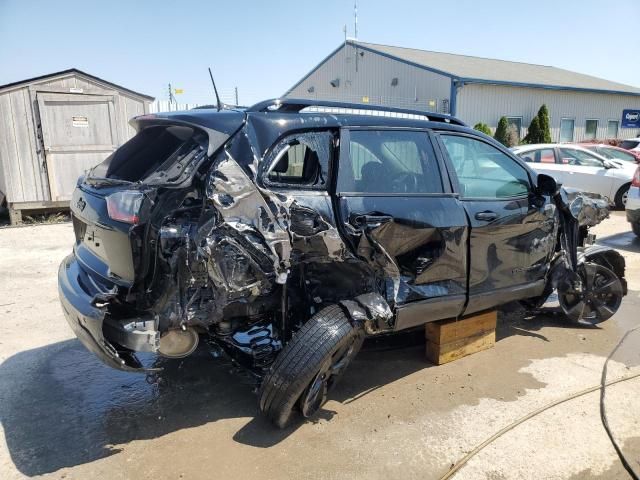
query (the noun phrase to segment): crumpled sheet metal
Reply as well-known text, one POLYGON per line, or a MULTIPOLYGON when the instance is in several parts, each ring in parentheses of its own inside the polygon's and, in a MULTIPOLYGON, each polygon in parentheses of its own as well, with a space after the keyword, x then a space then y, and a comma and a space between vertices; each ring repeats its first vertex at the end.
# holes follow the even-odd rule
POLYGON ((591 227, 597 225, 605 219, 609 217, 609 208, 607 200, 598 194, 581 191, 577 189, 563 187, 565 191, 567 199, 569 203, 569 208, 581 227, 587 226, 591 227))
POLYGON ((214 166, 206 193, 222 217, 223 222, 240 233, 244 233, 240 230, 249 227, 255 230, 263 239, 273 256, 273 271, 276 275, 276 283, 285 283, 290 265, 291 242, 288 231, 288 222, 285 217, 286 211, 283 205, 274 213, 255 184, 233 158, 229 152, 225 150, 225 154, 214 166))
POLYGON ((339 303, 348 311, 352 320, 363 324, 366 332, 370 334, 382 333, 389 331, 393 328, 392 324, 394 316, 386 300, 379 293, 368 293, 357 296, 354 300, 344 300, 339 303))

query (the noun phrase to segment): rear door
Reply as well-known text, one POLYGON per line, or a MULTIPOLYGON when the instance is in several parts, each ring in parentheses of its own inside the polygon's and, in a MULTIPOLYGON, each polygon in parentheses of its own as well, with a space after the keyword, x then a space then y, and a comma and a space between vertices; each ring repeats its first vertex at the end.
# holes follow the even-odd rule
POLYGON ((469 300, 465 313, 472 313, 514 300, 537 296, 542 291, 547 265, 555 244, 555 234, 554 209, 546 206, 536 207, 529 202, 532 189, 531 179, 525 167, 492 144, 472 135, 442 132, 439 136, 443 150, 446 154, 450 169, 454 173, 456 186, 471 225, 469 245, 469 300))
POLYGON ((113 95, 87 95, 37 92, 37 101, 44 144, 46 165, 52 201, 69 200, 75 187, 77 178, 90 168, 99 163, 115 150, 118 144, 115 117, 115 102, 113 95))
POLYGON ((444 318, 454 317, 461 313, 466 299, 467 261, 467 222, 464 211, 452 190, 449 182, 443 178, 444 166, 435 154, 430 134, 422 130, 351 129, 342 131, 336 195, 341 224, 349 242, 359 257, 379 267, 377 271, 382 271, 379 281, 385 289, 388 302, 397 307, 396 329, 401 329, 444 318))

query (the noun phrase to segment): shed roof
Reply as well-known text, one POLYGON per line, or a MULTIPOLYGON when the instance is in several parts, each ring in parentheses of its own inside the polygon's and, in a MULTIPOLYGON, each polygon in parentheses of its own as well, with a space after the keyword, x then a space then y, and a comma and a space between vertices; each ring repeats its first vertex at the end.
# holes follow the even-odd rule
MULTIPOLYGON (((573 90, 640 95, 640 88, 627 85, 555 67, 448 53, 423 50, 349 40, 347 44, 383 55, 387 57, 441 74, 466 83, 479 83, 496 84, 564 90, 573 90)), ((324 63, 325 58, 309 75, 324 63)), ((342 46, 327 57, 328 59, 339 50, 342 46)))
POLYGON ((0 92, 4 90, 22 85, 41 81, 50 78, 71 74, 78 74, 107 85, 113 88, 153 101, 154 97, 134 91, 117 84, 108 81, 96 76, 87 73, 75 68, 71 68, 65 70, 26 79, 10 83, 4 85, 0 85, 0 92))

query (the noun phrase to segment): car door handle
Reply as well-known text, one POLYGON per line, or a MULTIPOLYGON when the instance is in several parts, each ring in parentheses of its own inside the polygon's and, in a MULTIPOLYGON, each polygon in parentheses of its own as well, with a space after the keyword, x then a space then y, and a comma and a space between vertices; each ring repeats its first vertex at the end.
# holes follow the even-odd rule
POLYGON ((350 217, 350 223, 354 226, 358 228, 368 227, 376 227, 384 223, 392 222, 393 217, 389 215, 379 214, 352 214, 350 217))
POLYGON ((479 212, 475 214, 475 218, 478 220, 485 221, 492 221, 498 218, 498 214, 496 212, 490 211, 482 211, 484 212, 479 212))

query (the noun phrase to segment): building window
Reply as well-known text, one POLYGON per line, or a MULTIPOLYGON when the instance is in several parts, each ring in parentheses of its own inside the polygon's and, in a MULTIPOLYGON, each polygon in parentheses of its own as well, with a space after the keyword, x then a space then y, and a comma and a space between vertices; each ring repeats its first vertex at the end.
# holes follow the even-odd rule
POLYGON ((596 139, 597 135, 598 120, 594 119, 588 119, 585 123, 585 139, 587 140, 591 140, 596 139))
POLYGON ((572 142, 574 138, 574 123, 575 123, 574 119, 562 118, 560 125, 560 143, 567 142, 572 142))
POLYGON ((607 126, 607 138, 609 138, 614 139, 618 137, 618 134, 619 122, 615 120, 609 120, 607 126))
POLYGON ((512 126, 514 127, 516 131, 518 136, 518 140, 522 139, 521 138, 522 118, 523 117, 507 117, 507 120, 510 127, 512 126))

